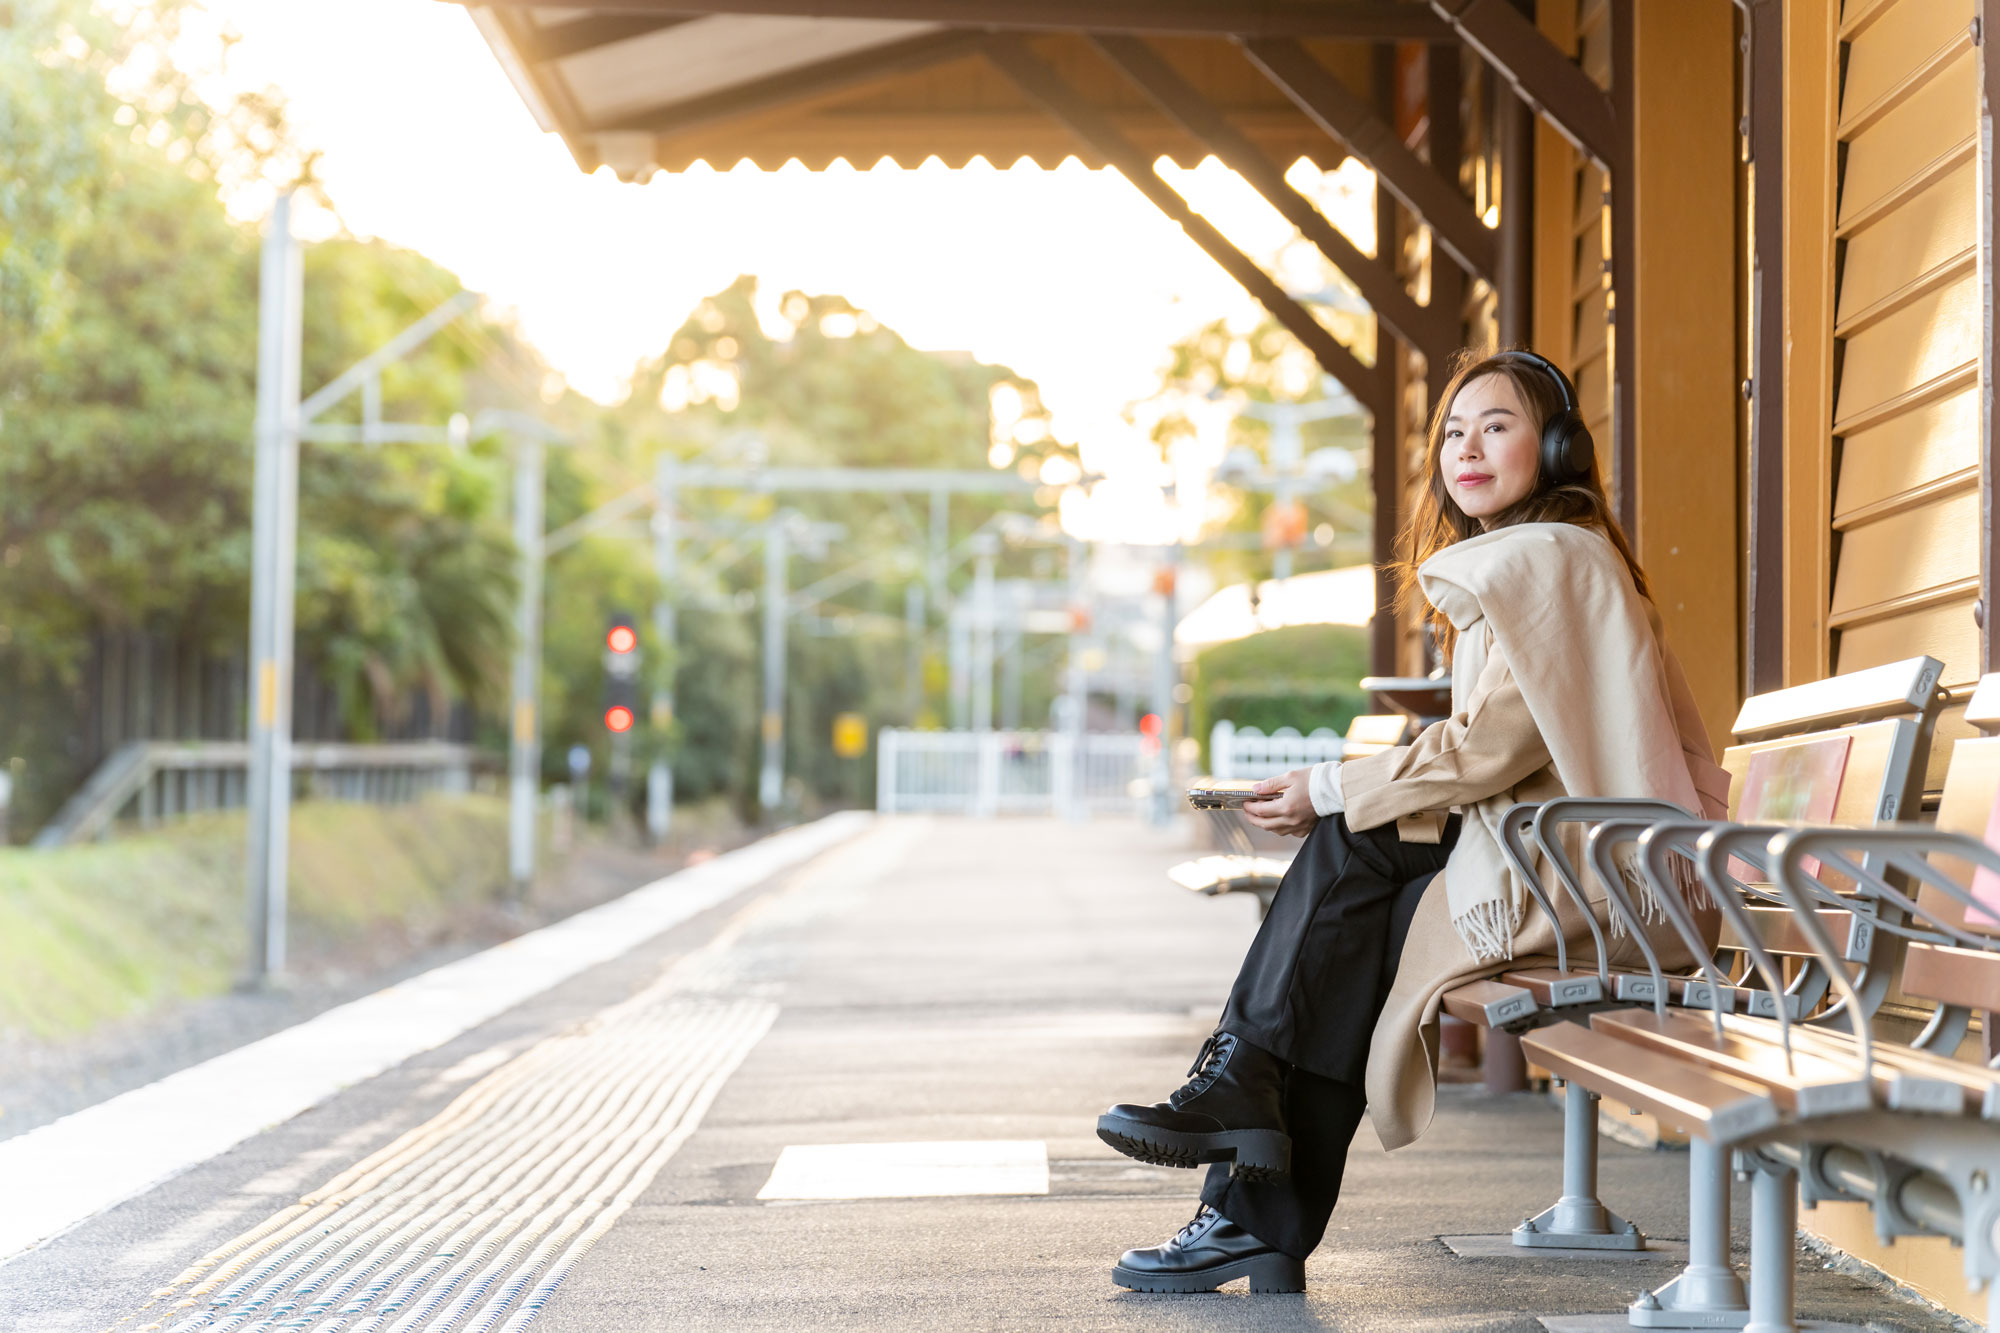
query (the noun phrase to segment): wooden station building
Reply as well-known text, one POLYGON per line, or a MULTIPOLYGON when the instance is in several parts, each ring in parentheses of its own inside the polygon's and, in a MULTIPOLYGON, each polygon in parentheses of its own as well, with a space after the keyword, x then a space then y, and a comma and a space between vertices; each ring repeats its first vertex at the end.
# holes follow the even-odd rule
MULTIPOLYGON (((1981 0, 595 0, 558 7, 494 0, 471 11, 522 97, 587 172, 605 165, 629 180, 686 167, 924 161, 1112 165, 1250 291, 1373 414, 1378 555, 1385 555, 1419 459, 1430 393, 1455 348, 1527 343, 1569 369, 1660 608, 1718 740, 1744 694, 1929 652, 1961 692, 1993 661, 1994 139, 1987 89, 2000 75, 1981 0), (1376 348, 1352 349, 1205 220, 1153 168, 1161 156, 1190 167, 1211 154, 1235 169, 1355 284, 1376 314, 1376 348), (1378 254, 1362 254, 1283 178, 1299 157, 1329 169, 1352 154, 1378 175, 1378 254)), ((1908 1242, 1876 1260, 1952 1298, 1955 1268, 1908 1242)), ((1422 639, 1380 615, 1374 645, 1379 672, 1420 667, 1422 639)), ((1869 1250, 1866 1217, 1845 1225, 1826 1207, 1812 1217, 1850 1248, 1869 1250)), ((1940 740, 1966 730, 1948 714, 1940 740)))

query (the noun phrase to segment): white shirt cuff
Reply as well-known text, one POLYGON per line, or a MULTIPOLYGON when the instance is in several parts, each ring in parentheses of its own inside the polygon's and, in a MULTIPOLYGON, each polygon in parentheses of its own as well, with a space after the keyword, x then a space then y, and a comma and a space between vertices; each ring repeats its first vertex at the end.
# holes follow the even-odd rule
POLYGON ((1316 814, 1323 818, 1344 812, 1344 798, 1339 773, 1341 761, 1328 761, 1314 765, 1309 774, 1309 795, 1316 814))

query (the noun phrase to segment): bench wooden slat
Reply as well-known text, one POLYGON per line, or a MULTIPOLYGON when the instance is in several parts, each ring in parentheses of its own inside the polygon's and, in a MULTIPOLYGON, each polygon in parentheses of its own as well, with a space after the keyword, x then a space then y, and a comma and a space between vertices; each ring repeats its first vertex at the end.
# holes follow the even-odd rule
POLYGON ((1818 681, 1752 696, 1744 702, 1731 729, 1741 738, 1825 729, 1830 725, 1898 715, 1915 715, 1927 707, 1943 666, 1935 658, 1917 657, 1877 667, 1851 672, 1818 681))
POLYGON ((1950 946, 1942 946, 1913 942, 1907 946, 1901 979, 1901 988, 1908 995, 1985 1011, 2000 1010, 2000 953, 1950 946))
POLYGON ((1528 990, 1491 979, 1481 979, 1445 991, 1440 1002, 1448 1014, 1479 1027, 1492 1028, 1532 1017, 1541 1008, 1528 990))
POLYGON ((1699 1067, 1573 1023, 1559 1023, 1524 1036, 1521 1043, 1528 1060, 1597 1093, 1608 1094, 1705 1138, 1723 1140, 1739 1139, 1777 1124, 1780 1115, 1771 1098, 1755 1083, 1699 1067))
POLYGON ((1237 892, 1267 892, 1276 890, 1290 863, 1266 857, 1234 855, 1211 855, 1175 865, 1167 872, 1170 879, 1188 889, 1209 896, 1237 892))
MULTIPOLYGON (((1790 957, 1817 957, 1794 914, 1789 908, 1746 904, 1745 911, 1760 942, 1768 953, 1790 957)), ((1841 908, 1819 908, 1814 911, 1822 927, 1835 942, 1845 944, 1855 917, 1841 908)), ((1744 946, 1743 936, 1728 919, 1723 919, 1720 935, 1720 948, 1741 950, 1744 946)))
MULTIPOLYGON (((1879 1087, 1891 1108, 2000 1119, 2000 1073, 1932 1052, 1915 1050, 1895 1043, 1877 1043, 1874 1048, 1879 1087), (1918 1083, 1949 1086, 1956 1094, 1946 1098, 1941 1087, 1917 1087, 1918 1083)), ((1793 1027, 1791 1038, 1794 1048, 1837 1060, 1859 1060, 1858 1044, 1846 1033, 1823 1028, 1793 1027)), ((1781 1040, 1777 1024, 1765 1019, 1725 1016, 1725 1029, 1733 1034, 1774 1044, 1781 1040)))
MULTIPOLYGON (((2000 789, 2000 737, 1963 738, 1953 742, 1935 823, 1938 831, 1982 838, 2000 789)), ((1946 922, 1982 932, 1997 932, 1993 924, 1976 919, 1968 924, 1963 903, 1927 883, 1920 886, 1916 897, 1920 905, 1946 922)), ((1972 864, 1957 857, 1933 856, 1931 862, 1960 885, 1970 884, 1975 870, 1972 864)), ((1975 702, 1990 695, 2000 706, 2000 672, 1985 676, 1974 696, 1975 702)))
POLYGON ((1712 1020, 1686 1012, 1671 1012, 1662 1017, 1647 1010, 1602 1012, 1591 1016, 1592 1030, 1645 1048, 1665 1058, 1681 1060, 1749 1081, 1763 1087, 1779 1108, 1807 1117, 1865 1110, 1876 1102, 1872 1086, 1861 1078, 1855 1065, 1796 1050, 1789 1070, 1781 1048, 1725 1030, 1720 1040, 1713 1033, 1712 1020))
POLYGON ((1564 972, 1554 968, 1535 968, 1503 973, 1501 979, 1502 983, 1527 990, 1542 1007, 1562 1007, 1599 1002, 1605 998, 1602 980, 1596 972, 1564 972))
POLYGON ((1986 733, 2000 728, 2000 671, 1981 676, 1965 709, 1965 721, 1986 733))

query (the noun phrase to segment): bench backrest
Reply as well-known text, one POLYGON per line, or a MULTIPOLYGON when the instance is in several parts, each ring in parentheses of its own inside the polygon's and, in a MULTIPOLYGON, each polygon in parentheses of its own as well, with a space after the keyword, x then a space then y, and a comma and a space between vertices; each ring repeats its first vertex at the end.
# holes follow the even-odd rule
POLYGON ((1403 744, 1409 725, 1409 719, 1402 714, 1379 714, 1375 715, 1359 715, 1352 719, 1344 739, 1344 758, 1361 758, 1403 744))
MULTIPOLYGON (((1905 996, 1986 1011, 2000 1010, 2000 953, 1960 947, 1912 943, 1907 947, 1898 985, 1905 996)), ((1988 735, 1957 740, 1952 747, 1936 820, 1937 830, 1985 840, 2000 793, 2000 736, 1988 735)), ((1918 905, 1942 921, 1978 933, 2000 933, 2000 926, 1967 914, 1964 904, 1935 886, 1924 883, 1917 891, 1918 905)), ((1982 677, 1966 709, 1966 721, 1985 733, 2000 729, 2000 672, 1982 677)), ((1973 884, 1973 867, 1963 859, 1936 856, 1933 862, 1962 886, 1973 884)))
MULTIPOLYGON (((1961 739, 1953 743, 1936 820, 1937 830, 1984 839, 2000 789, 2000 737, 1988 735, 1961 739)), ((2000 727, 2000 672, 1983 676, 1966 709, 1966 721, 1984 732, 2000 727)), ((1953 924, 1966 925, 1961 904, 1942 891, 1925 884, 1918 893, 1918 903, 1953 924)), ((1958 858, 1938 858, 1939 866, 1961 883, 1971 883, 1972 867, 1958 858)), ((1970 928, 1992 930, 1975 921, 1970 928)))
MULTIPOLYGON (((1890 822, 1915 806, 1943 664, 1930 657, 1920 657, 1751 697, 1743 706, 1733 727, 1739 742, 1726 750, 1721 762, 1731 779, 1728 819, 1740 822, 1809 822, 1857 827, 1890 822), (1750 779, 1755 772, 1759 781, 1754 791, 1750 779)), ((1813 951, 1786 908, 1751 903, 1746 911, 1768 954, 1809 958, 1813 951)), ((1820 914, 1829 928, 1846 931, 1845 914, 1830 908, 1820 914)), ((1725 919, 1721 940, 1723 947, 1742 948, 1741 936, 1725 919)))

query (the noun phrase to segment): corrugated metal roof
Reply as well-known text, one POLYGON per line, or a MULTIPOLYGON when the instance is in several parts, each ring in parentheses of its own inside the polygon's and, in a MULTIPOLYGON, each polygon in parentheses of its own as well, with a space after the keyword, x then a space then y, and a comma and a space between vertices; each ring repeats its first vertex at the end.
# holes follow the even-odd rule
MULTIPOLYGON (((1075 137, 979 55, 983 29, 900 17, 823 17, 810 14, 638 12, 629 4, 611 8, 496 4, 472 7, 472 15, 543 128, 560 132, 584 170, 607 164, 629 179, 703 162, 722 170, 744 161, 772 170, 794 159, 816 170, 839 160, 864 168, 886 159, 911 167, 933 157, 956 167, 978 157, 1003 167, 1025 158, 1050 167, 1071 156, 1102 165, 1075 137)), ((1251 66, 1227 35, 1151 37, 1151 44, 1230 122, 1281 164, 1305 157, 1330 168, 1344 154, 1251 66)), ((1142 151, 1192 167, 1209 151, 1145 98, 1077 32, 1043 32, 1033 37, 1036 52, 1142 151)), ((1314 40, 1307 44, 1356 91, 1366 92, 1371 80, 1370 47, 1361 41, 1314 40)), ((1292 4, 1285 13, 1312 12, 1309 5, 1292 4)), ((1376 7, 1415 12, 1419 5, 1376 7)), ((1269 10, 1246 2, 1244 14, 1269 10)))

